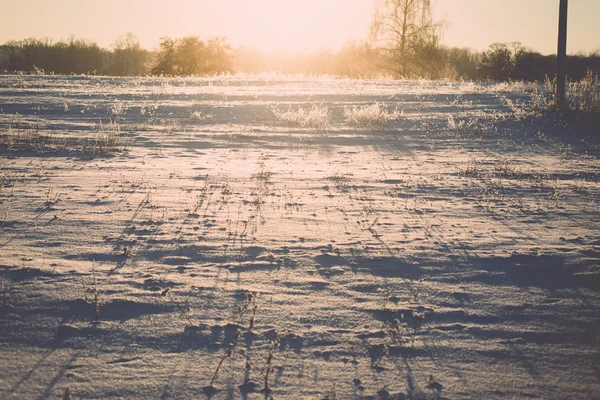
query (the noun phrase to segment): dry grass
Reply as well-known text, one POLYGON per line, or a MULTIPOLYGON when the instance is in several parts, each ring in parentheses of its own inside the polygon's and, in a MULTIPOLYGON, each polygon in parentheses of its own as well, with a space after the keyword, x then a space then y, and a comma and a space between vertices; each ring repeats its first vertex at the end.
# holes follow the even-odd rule
MULTIPOLYGON (((582 117, 600 114, 600 78, 589 71, 580 81, 573 82, 569 82, 566 87, 565 98, 566 108, 563 112, 577 115, 582 117)), ((536 88, 531 95, 529 103, 520 104, 525 112, 532 116, 540 116, 548 114, 555 113, 559 111, 556 80, 551 80, 547 78, 544 84, 543 88, 536 88)))
POLYGON ((305 109, 301 107, 294 111, 290 108, 286 111, 280 111, 279 108, 273 108, 273 112, 279 121, 306 128, 325 129, 330 123, 331 115, 329 109, 325 106, 314 105, 309 109, 305 109))
POLYGON ((386 125, 390 121, 397 120, 402 117, 402 113, 396 109, 391 112, 387 111, 380 103, 374 103, 374 104, 362 106, 352 106, 354 107, 344 109, 344 116, 346 123, 356 126, 364 126, 369 127, 386 125))
POLYGON ((106 125, 101 120, 94 128, 92 135, 70 136, 52 131, 42 131, 37 128, 26 126, 23 122, 13 126, 21 126, 21 128, 10 127, 0 131, 0 154, 9 154, 17 152, 31 152, 39 154, 46 153, 80 153, 91 158, 108 155, 126 150, 130 144, 121 132, 120 125, 111 119, 106 125))

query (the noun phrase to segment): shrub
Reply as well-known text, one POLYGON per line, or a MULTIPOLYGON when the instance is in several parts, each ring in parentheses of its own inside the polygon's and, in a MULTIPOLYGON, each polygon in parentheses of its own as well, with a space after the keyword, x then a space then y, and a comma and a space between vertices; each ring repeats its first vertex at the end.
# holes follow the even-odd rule
MULTIPOLYGON (((565 94, 565 112, 572 113, 582 116, 600 113, 600 80, 598 76, 593 74, 592 71, 588 71, 586 75, 579 81, 567 83, 565 94)), ((543 89, 534 90, 532 94, 529 102, 525 107, 528 112, 540 115, 551 113, 559 111, 556 80, 546 79, 543 89)))
POLYGON ((298 125, 302 127, 322 129, 328 126, 330 122, 330 110, 325 106, 314 105, 309 109, 299 108, 295 112, 288 108, 288 111, 281 112, 278 108, 273 108, 273 112, 279 121, 290 123, 294 125, 298 125))
POLYGON ((386 111, 378 102, 373 104, 360 107, 356 106, 344 109, 344 116, 347 123, 351 125, 364 126, 381 126, 387 124, 388 121, 400 119, 402 113, 397 110, 390 112, 386 111))

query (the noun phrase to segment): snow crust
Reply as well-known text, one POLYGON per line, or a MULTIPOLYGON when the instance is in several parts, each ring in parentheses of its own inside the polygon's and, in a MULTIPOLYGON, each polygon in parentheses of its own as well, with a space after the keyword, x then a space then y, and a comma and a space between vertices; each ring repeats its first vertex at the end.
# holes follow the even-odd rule
POLYGON ((600 398, 600 170, 598 140, 551 118, 524 118, 508 105, 528 100, 528 86, 439 82, 366 81, 260 75, 194 79, 77 77, 0 77, 0 280, 0 398, 63 398, 67 389, 71 398, 252 399, 266 398, 425 399, 600 398), (104 134, 116 139, 106 150, 94 151, 95 139, 104 134), (297 121, 317 109, 315 125, 297 121), (360 124, 352 124, 351 110, 360 111, 360 124), (267 370, 269 391, 264 391, 267 370))

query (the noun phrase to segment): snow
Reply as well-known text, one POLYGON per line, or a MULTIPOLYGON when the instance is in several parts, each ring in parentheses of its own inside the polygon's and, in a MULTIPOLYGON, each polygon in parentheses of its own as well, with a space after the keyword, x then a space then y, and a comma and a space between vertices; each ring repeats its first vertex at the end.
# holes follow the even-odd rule
POLYGON ((68 388, 71 398, 300 398, 411 399, 600 398, 600 171, 598 138, 548 117, 522 119, 502 98, 526 101, 530 86, 420 81, 367 81, 276 75, 240 75, 198 79, 0 76, 0 277, 3 281, 0 318, 0 398, 62 398, 68 388), (293 123, 300 110, 320 110, 315 124, 293 123), (117 139, 106 154, 93 149, 99 135, 117 139), (361 124, 352 124, 351 110, 363 110, 361 124), (373 110, 375 125, 364 124, 366 110, 373 110), (271 391, 263 391, 266 370, 271 391))

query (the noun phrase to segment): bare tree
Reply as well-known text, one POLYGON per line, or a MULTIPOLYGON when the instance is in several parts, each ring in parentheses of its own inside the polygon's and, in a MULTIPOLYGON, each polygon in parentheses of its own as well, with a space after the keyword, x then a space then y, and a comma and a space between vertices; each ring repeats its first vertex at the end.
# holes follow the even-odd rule
POLYGON ((147 51, 141 48, 138 38, 132 33, 128 33, 117 38, 112 45, 112 62, 109 70, 111 74, 123 76, 132 76, 144 74, 146 72, 145 65, 150 60, 150 53, 147 51))
POLYGON ((216 74, 224 72, 232 72, 233 69, 231 65, 232 52, 232 48, 228 43, 226 37, 215 37, 208 40, 206 47, 206 53, 204 69, 205 73, 210 74, 216 74))
POLYGON ((378 49, 380 54, 391 66, 393 72, 404 77, 414 76, 419 74, 419 55, 425 51, 429 51, 437 46, 442 24, 433 22, 432 20, 430 0, 376 0, 375 12, 371 26, 370 38, 374 48, 378 49))

